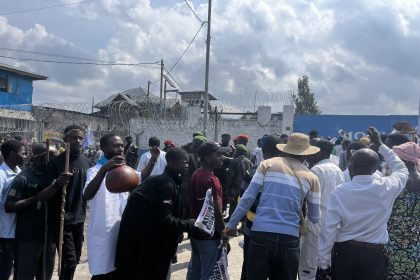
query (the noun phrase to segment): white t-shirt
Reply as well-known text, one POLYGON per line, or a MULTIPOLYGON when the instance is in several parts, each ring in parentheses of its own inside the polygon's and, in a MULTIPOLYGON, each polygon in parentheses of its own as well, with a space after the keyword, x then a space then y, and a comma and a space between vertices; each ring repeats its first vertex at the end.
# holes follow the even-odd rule
MULTIPOLYGON (((164 171, 166 167, 167 163, 165 158, 166 154, 166 152, 162 151, 161 150, 157 160, 157 161, 154 165, 153 169, 150 175, 150 176, 161 175, 164 171)), ((138 172, 140 172, 144 169, 151 158, 151 154, 149 150, 141 156, 139 162, 137 169, 138 172)))
MULTIPOLYGON (((115 256, 121 217, 127 202, 128 193, 113 193, 109 192, 105 185, 105 180, 104 178, 98 191, 92 199, 88 201, 90 212, 90 219, 88 227, 87 236, 88 260, 89 270, 92 275, 106 274, 115 270, 115 256)), ((86 187, 92 180, 102 166, 100 163, 87 170, 87 178, 84 190, 85 191, 86 187)))
POLYGON ((0 238, 15 238, 16 217, 16 213, 5 213, 5 206, 7 195, 10 185, 13 180, 21 171, 19 167, 16 167, 16 172, 10 169, 8 165, 4 161, 0 166, 0 238))
POLYGON ((260 147, 257 148, 256 147, 252 153, 253 157, 254 155, 256 160, 255 165, 259 165, 264 159, 263 157, 262 148, 258 148, 260 147))

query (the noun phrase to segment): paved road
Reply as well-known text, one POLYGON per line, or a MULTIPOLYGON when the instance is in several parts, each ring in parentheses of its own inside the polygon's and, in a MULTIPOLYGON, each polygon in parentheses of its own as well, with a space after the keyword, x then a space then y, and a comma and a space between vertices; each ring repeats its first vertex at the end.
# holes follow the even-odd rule
MULTIPOLYGON (((172 265, 171 270, 172 268, 171 280, 186 280, 187 269, 191 254, 191 249, 189 240, 185 239, 179 246, 178 251, 178 263, 172 265)), ((240 278, 243 258, 243 252, 237 243, 244 237, 242 236, 230 239, 231 250, 228 256, 228 260, 229 266, 228 268, 230 277, 231 280, 239 280, 240 278)), ((84 244, 81 260, 82 263, 78 265, 75 275, 74 279, 79 280, 90 280, 91 276, 89 273, 88 268, 86 250, 86 244, 84 244)), ((56 271, 53 280, 58 280, 56 271)))

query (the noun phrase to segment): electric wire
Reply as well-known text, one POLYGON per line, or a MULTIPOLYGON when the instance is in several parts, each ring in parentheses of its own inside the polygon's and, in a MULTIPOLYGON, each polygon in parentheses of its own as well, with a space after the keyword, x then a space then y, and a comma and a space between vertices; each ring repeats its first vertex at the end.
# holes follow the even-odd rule
POLYGON ((6 15, 22 13, 42 10, 49 9, 57 7, 68 6, 77 4, 81 4, 99 1, 97 0, 88 0, 84 1, 81 1, 69 3, 59 4, 47 6, 36 8, 20 10, 10 11, 0 12, 0 15, 6 15))
POLYGON ((184 1, 187 5, 188 7, 194 15, 198 21, 199 21, 203 24, 205 23, 204 21, 200 19, 191 6, 188 2, 189 1, 185 0, 184 1))

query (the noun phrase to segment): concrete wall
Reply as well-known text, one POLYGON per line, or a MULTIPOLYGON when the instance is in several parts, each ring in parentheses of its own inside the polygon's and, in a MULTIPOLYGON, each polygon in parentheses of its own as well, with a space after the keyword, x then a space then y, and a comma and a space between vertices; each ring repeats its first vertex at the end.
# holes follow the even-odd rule
MULTIPOLYGON (((190 118, 182 121, 172 120, 167 120, 147 119, 139 118, 131 119, 130 123, 130 127, 133 136, 137 135, 138 139, 137 144, 142 148, 148 147, 148 139, 153 136, 158 137, 161 141, 162 147, 165 140, 170 139, 178 146, 191 142, 193 131, 202 131, 202 120, 196 110, 191 109, 188 114, 190 118)), ((260 107, 257 116, 254 115, 252 119, 229 119, 225 117, 220 119, 216 126, 214 119, 209 119, 208 124, 207 140, 214 141, 216 134, 219 142, 222 134, 227 133, 231 134, 233 138, 240 134, 249 134, 249 142, 248 146, 251 150, 257 147, 257 139, 266 134, 282 133, 282 115, 271 115, 271 108, 260 107), (267 112, 269 116, 266 116, 267 112)))

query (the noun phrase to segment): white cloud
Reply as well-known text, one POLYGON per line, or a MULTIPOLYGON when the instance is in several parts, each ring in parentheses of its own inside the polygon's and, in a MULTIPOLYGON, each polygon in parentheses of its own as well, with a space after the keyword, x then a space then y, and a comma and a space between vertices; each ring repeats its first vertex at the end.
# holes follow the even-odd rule
MULTIPOLYGON (((288 92, 296 89, 297 79, 304 74, 309 76, 311 88, 315 92, 323 113, 373 113, 378 114, 415 113, 417 109, 420 63, 417 53, 420 42, 418 27, 420 23, 420 3, 414 0, 360 1, 322 0, 312 1, 246 0, 215 0, 213 9, 210 90, 212 94, 221 99, 238 101, 252 105, 256 91, 266 95, 258 94, 257 103, 274 103, 278 106, 287 101, 288 92)), ((170 68, 185 49, 200 25, 182 0, 170 5, 164 3, 153 7, 149 0, 104 0, 86 5, 68 6, 68 18, 63 18, 63 22, 80 21, 87 26, 101 24, 110 31, 106 43, 97 48, 96 55, 101 60, 128 62, 149 62, 164 59, 166 68, 170 68)), ((22 64, 50 77, 48 82, 37 82, 35 86, 36 99, 45 101, 49 99, 90 101, 91 96, 101 99, 117 91, 137 86, 146 86, 148 80, 158 80, 159 68, 117 66, 113 67, 71 66, 26 63, 22 64)), ((84 40, 70 42, 60 37, 60 33, 51 34, 48 27, 34 22, 31 28, 25 29, 9 24, 4 17, 0 17, 0 38, 5 46, 40 51, 56 52, 68 55, 87 56, 84 51, 92 42, 84 40)), ((204 86, 205 46, 206 25, 203 29, 172 73, 185 90, 202 90, 204 86)), ((194 0, 191 5, 201 19, 207 19, 207 5, 194 0)), ((89 38, 93 43, 100 34, 92 34, 89 38)), ((63 23, 62 29, 72 27, 63 23)))

